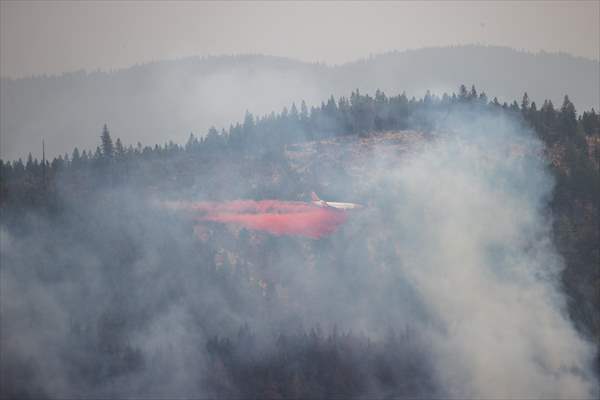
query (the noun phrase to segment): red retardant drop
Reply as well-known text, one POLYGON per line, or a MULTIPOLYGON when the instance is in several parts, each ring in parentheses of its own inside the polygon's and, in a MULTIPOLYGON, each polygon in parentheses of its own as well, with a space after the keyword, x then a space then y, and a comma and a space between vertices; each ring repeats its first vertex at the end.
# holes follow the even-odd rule
POLYGON ((201 222, 208 221, 236 225, 248 229, 262 231, 275 235, 296 235, 316 239, 332 233, 347 220, 347 212, 330 207, 324 207, 310 203, 272 200, 253 201, 249 199, 225 202, 194 202, 190 203, 182 202, 173 202, 165 203, 166 207, 178 210, 184 210, 192 213, 195 220, 201 222))

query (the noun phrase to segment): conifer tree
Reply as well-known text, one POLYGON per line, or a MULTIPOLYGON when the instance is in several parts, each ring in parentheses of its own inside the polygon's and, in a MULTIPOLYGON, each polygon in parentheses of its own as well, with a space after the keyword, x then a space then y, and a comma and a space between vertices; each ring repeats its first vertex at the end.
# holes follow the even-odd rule
POLYGON ((295 104, 293 102, 290 111, 290 118, 294 121, 300 120, 299 119, 299 113, 295 104))
POLYGON ((478 96, 477 93, 475 86, 476 85, 472 85, 471 90, 468 96, 470 100, 474 100, 477 99, 478 96))
POLYGON ((304 100, 302 100, 300 110, 300 125, 302 130, 307 137, 312 138, 312 135, 310 127, 310 117, 308 109, 306 104, 304 100))
POLYGON ((25 167, 26 171, 30 173, 32 173, 34 168, 33 158, 31 152, 28 154, 27 161, 25 167))
POLYGON ((306 122, 308 121, 309 117, 308 109, 306 104, 304 100, 302 100, 301 104, 300 117, 301 121, 306 122))
POLYGON ((197 147, 195 146, 199 143, 198 142, 194 134, 192 133, 190 133, 188 140, 186 143, 185 147, 186 151, 191 151, 197 147))
POLYGON ((71 160, 71 166, 74 168, 78 168, 81 164, 81 157, 79 151, 80 150, 76 147, 75 147, 72 153, 71 160))
POLYGON ((106 124, 104 124, 103 130, 101 136, 101 146, 102 144, 101 155, 106 159, 112 159, 114 154, 114 149, 112 140, 106 124))
POLYGON ((468 94, 466 86, 463 84, 461 84, 459 89, 459 93, 458 97, 460 101, 466 101, 468 97, 468 94))
POLYGON ((600 133, 600 116, 596 113, 593 107, 590 112, 584 112, 581 118, 581 121, 584 132, 588 135, 592 135, 600 133))
POLYGON ((525 92, 522 98, 521 105, 521 110, 525 115, 529 109, 530 104, 529 99, 527 92, 525 92))
POLYGON ((119 137, 116 141, 115 144, 114 155, 115 155, 117 159, 121 160, 123 159, 125 154, 125 150, 119 137))
POLYGON ((562 133, 566 135, 571 136, 575 135, 577 128, 577 121, 576 112, 575 108, 573 104, 569 99, 568 95, 565 95, 562 106, 560 112, 560 126, 562 133))

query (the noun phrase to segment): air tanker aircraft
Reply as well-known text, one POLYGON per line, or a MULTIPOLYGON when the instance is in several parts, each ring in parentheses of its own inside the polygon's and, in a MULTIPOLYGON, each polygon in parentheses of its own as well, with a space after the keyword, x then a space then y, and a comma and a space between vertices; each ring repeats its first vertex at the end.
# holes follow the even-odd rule
POLYGON ((292 235, 303 236, 315 239, 331 234, 336 230, 338 226, 346 222, 350 210, 356 210, 364 207, 358 204, 337 202, 328 202, 320 199, 313 191, 310 202, 271 200, 239 200, 215 202, 188 202, 184 201, 164 202, 163 206, 170 209, 187 211, 198 224, 213 222, 235 225, 245 228, 269 233, 275 235, 292 235))
POLYGON ((342 210, 359 209, 364 207, 358 204, 353 203, 335 202, 329 202, 322 200, 317 196, 315 192, 311 192, 312 203, 318 206, 323 207, 329 207, 342 210))

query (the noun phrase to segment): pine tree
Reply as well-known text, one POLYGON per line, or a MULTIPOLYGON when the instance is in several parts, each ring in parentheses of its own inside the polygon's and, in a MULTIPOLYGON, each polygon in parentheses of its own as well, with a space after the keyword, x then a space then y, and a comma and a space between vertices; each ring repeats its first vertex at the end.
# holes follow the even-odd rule
POLYGON ((295 104, 293 102, 290 111, 290 118, 294 121, 300 120, 299 119, 299 113, 295 104))
POLYGON ((197 147, 198 142, 194 134, 192 133, 190 133, 188 140, 186 143, 185 148, 187 152, 191 151, 197 147))
POLYGON ((50 164, 50 166, 53 172, 55 172, 55 173, 61 170, 62 170, 65 165, 64 161, 61 155, 60 155, 56 158, 54 158, 50 164))
POLYGON ((468 96, 469 98, 469 100, 473 100, 477 99, 478 96, 477 93, 475 86, 476 85, 472 85, 471 90, 468 96))
POLYGON ((28 172, 26 173, 33 174, 35 171, 35 166, 33 160, 32 154, 30 153, 29 152, 27 159, 26 165, 25 166, 25 170, 28 172))
POLYGON ((530 104, 529 99, 527 92, 525 92, 522 98, 521 106, 521 110, 525 115, 529 109, 530 104))
POLYGON ((310 117, 307 106, 304 100, 303 99, 301 103, 300 114, 300 122, 302 131, 304 132, 307 137, 312 138, 312 134, 310 128, 310 117))
POLYGON ((332 117, 336 117, 335 116, 338 110, 335 99, 334 98, 332 94, 328 100, 327 104, 325 106, 325 110, 328 116, 332 117))
MULTIPOLYGON (((8 179, 12 176, 12 166, 9 161, 5 163, 1 158, 0 160, 0 187, 4 187, 3 186, 8 179)), ((0 194, 1 192, 3 196, 5 195, 4 190, 0 189, 0 194)))
POLYGON ((530 103, 529 98, 527 92, 524 92, 521 103, 520 108, 521 114, 525 120, 530 120, 530 103))
POLYGON ((577 121, 576 112, 575 108, 573 104, 569 99, 568 95, 565 95, 562 107, 561 107, 559 119, 560 119, 560 126, 562 133, 571 136, 575 135, 577 128, 577 121))
POLYGON ((117 138, 115 145, 114 153, 116 157, 118 160, 122 160, 124 158, 125 154, 125 150, 120 139, 121 138, 117 138))
POLYGON ((463 84, 461 84, 459 89, 459 93, 458 98, 460 101, 466 101, 468 97, 468 94, 466 86, 463 84))
POLYGON ((221 139, 219 133, 215 127, 211 126, 205 137, 205 142, 204 142, 209 148, 213 148, 218 145, 221 139))
POLYGON ((539 132, 540 128, 540 124, 539 123, 540 119, 540 115, 537 110, 537 106, 535 102, 532 102, 526 116, 528 120, 531 124, 536 132, 539 132))
POLYGON ((581 118, 581 121, 584 132, 588 135, 592 135, 600 133, 600 116, 596 113, 593 107, 590 112, 584 112, 581 118))
POLYGON ((244 119, 243 128, 245 132, 248 132, 254 129, 255 125, 254 117, 250 112, 246 111, 245 117, 244 119))
POLYGON ((241 143, 242 149, 247 150, 247 146, 251 143, 255 144, 257 143, 253 143, 256 130, 256 126, 254 116, 250 112, 246 111, 244 122, 242 126, 243 134, 241 137, 241 143))
POLYGON ((309 119, 309 114, 307 106, 304 100, 303 99, 301 103, 300 118, 303 123, 307 123, 309 119))
POLYGON ((555 114, 555 110, 552 101, 548 100, 545 100, 540 111, 542 112, 542 116, 545 122, 553 123, 554 122, 555 114))
POLYGON ((71 164, 73 168, 77 168, 80 166, 81 162, 81 157, 79 151, 80 150, 76 147, 75 147, 72 153, 71 160, 71 164))
MULTIPOLYGON (((432 102, 432 96, 430 90, 426 90, 426 93, 423 99, 423 103, 426 105, 430 105, 432 102)), ((377 92, 376 94, 376 100, 377 98, 377 92)))
POLYGON ((106 124, 104 124, 103 130, 101 136, 101 145, 102 143, 101 156, 102 156, 106 159, 112 159, 114 154, 114 149, 112 140, 106 124))

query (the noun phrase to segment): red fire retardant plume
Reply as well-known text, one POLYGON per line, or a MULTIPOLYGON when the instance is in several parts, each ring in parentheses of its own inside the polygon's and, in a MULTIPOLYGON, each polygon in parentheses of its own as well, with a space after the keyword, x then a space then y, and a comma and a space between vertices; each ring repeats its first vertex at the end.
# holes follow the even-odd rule
POLYGON ((263 231, 276 235, 297 235, 316 239, 334 232, 338 226, 346 221, 347 215, 345 211, 327 207, 322 207, 309 203, 272 200, 253 201, 249 200, 240 200, 219 203, 215 202, 169 202, 164 204, 167 208, 191 212, 195 220, 201 222, 208 221, 235 225, 249 229, 263 231))

